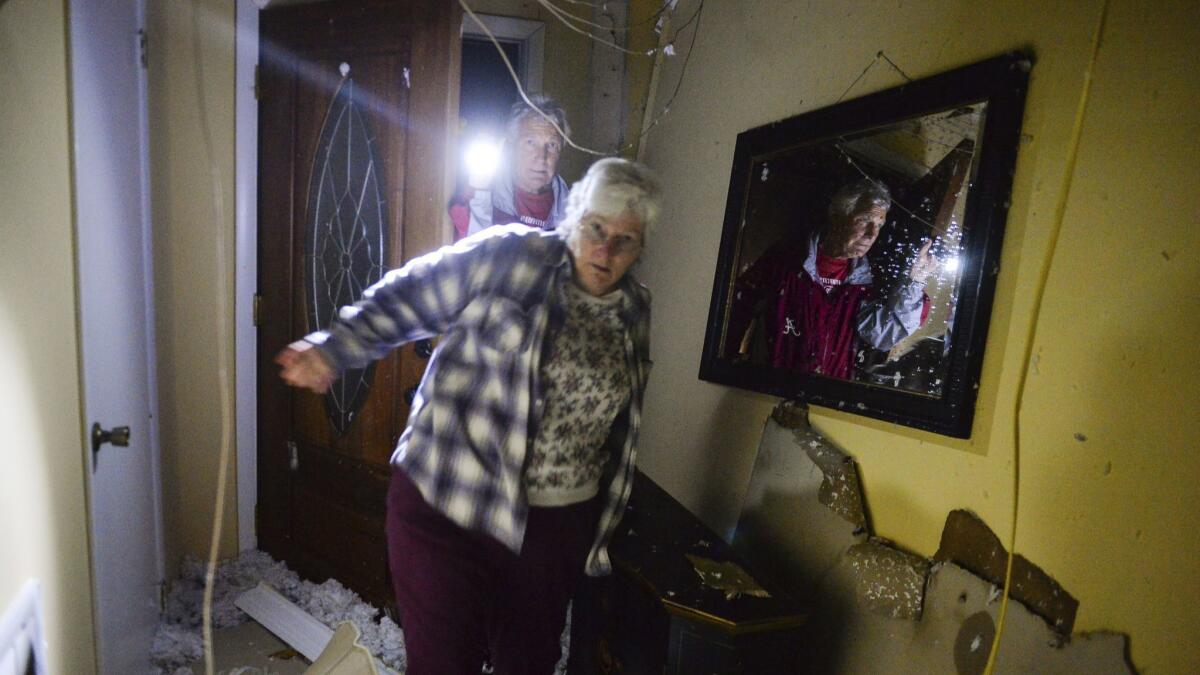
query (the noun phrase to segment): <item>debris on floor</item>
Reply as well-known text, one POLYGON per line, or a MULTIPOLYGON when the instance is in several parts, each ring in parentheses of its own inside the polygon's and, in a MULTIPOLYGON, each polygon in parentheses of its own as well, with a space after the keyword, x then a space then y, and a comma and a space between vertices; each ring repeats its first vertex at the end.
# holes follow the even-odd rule
POLYGON ((305 675, 379 675, 376 664, 369 651, 359 641, 359 632, 352 622, 345 622, 337 629, 322 652, 305 675))
POLYGON ((240 595, 236 600, 236 606, 296 650, 314 664, 309 673, 327 672, 336 667, 348 667, 352 662, 361 667, 360 672, 376 675, 387 667, 377 665, 369 651, 359 644, 360 633, 351 621, 343 622, 336 632, 297 606, 267 584, 261 583, 254 588, 240 595), (356 656, 358 652, 365 654, 365 660, 356 656), (320 663, 325 670, 317 668, 320 663))
MULTIPOLYGON (((215 579, 212 610, 214 630, 239 625, 251 619, 234 604, 237 597, 264 581, 328 627, 335 628, 344 621, 352 621, 361 633, 361 643, 386 665, 398 672, 405 672, 405 654, 401 629, 389 618, 381 615, 380 610, 365 603, 354 593, 331 578, 320 585, 301 580, 297 574, 261 551, 249 551, 218 566, 215 579)), ((205 566, 202 561, 189 557, 183 563, 180 576, 172 585, 167 598, 164 615, 151 649, 152 665, 158 675, 193 675, 192 665, 204 657, 201 629, 205 566)))
POLYGON ((691 554, 684 555, 690 561, 703 584, 723 592, 727 600, 732 600, 743 595, 762 598, 767 598, 771 597, 770 593, 766 590, 748 573, 733 561, 719 561, 704 557, 691 554))
MULTIPOLYGON (((332 579, 316 584, 303 580, 283 563, 260 551, 252 550, 219 564, 216 572, 212 608, 214 631, 253 622, 249 616, 236 606, 237 597, 264 582, 290 601, 333 630, 346 621, 352 622, 360 633, 359 642, 387 667, 399 673, 405 673, 406 657, 402 629, 378 609, 362 601, 359 596, 332 579)), ((170 586, 163 615, 151 649, 151 663, 154 675, 195 675, 203 672, 202 611, 205 577, 205 562, 189 556, 183 562, 180 575, 170 586)), ((556 668, 556 675, 565 675, 569 643, 571 614, 568 606, 566 626, 561 639, 562 656, 556 668)), ((233 668, 227 675, 252 675, 256 669, 233 668)))

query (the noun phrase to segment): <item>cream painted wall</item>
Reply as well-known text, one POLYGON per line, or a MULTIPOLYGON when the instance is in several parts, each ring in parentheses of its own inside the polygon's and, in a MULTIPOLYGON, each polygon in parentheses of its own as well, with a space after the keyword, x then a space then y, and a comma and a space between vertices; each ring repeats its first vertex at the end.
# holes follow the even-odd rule
MULTIPOLYGON (((859 459, 876 532, 925 555, 934 553, 947 511, 970 508, 1006 537, 1011 513, 1014 405, 1039 269, 1047 258, 1055 205, 1062 187, 1069 136, 1101 2, 861 2, 853 4, 707 0, 703 25, 678 101, 650 140, 646 160, 665 178, 668 215, 646 253, 641 275, 655 293, 653 348, 656 365, 648 396, 640 464, 719 531, 730 531, 745 490, 762 425, 777 399, 701 382, 697 376, 736 133, 833 103, 881 48, 912 77, 926 76, 1020 47, 1036 53, 973 436, 965 442, 825 409, 812 410, 813 425, 859 459)), ((1189 672, 1200 660, 1199 516, 1195 504, 1200 476, 1200 372, 1200 287, 1200 229, 1196 205, 1200 200, 1200 80, 1200 57, 1200 4, 1113 2, 1083 132, 1079 163, 1035 339, 1036 364, 1028 383, 1021 446, 1021 502, 1017 550, 1045 568, 1081 601, 1076 629, 1129 632, 1134 662, 1145 673, 1189 672)), ((901 77, 881 63, 856 86, 852 97, 901 84, 901 77)), ((679 58, 665 68, 657 95, 667 97, 679 74, 679 58)), ((695 1, 680 5, 688 17, 695 1)))
MULTIPOLYGON (((151 197, 154 222, 155 300, 158 340, 158 368, 166 570, 171 578, 185 552, 207 558, 212 527, 222 426, 219 369, 223 366, 229 374, 230 398, 233 384, 234 144, 234 3, 217 0, 201 0, 193 23, 193 3, 148 3, 151 170, 151 197), (201 112, 206 115, 212 143, 211 159, 205 143, 201 112), (211 160, 219 177, 219 206, 216 202, 211 160), (225 260, 223 270, 218 263, 218 242, 224 242, 225 260), (219 311, 219 294, 224 296, 225 313, 219 311)), ((237 554, 235 465, 232 447, 225 495, 221 557, 237 554)))
POLYGON ((0 227, 4 242, 0 250, 0 425, 5 437, 0 449, 0 585, 0 613, 30 577, 41 580, 51 673, 88 673, 96 670, 94 645, 85 484, 85 455, 81 415, 72 202, 65 3, 40 0, 9 0, 0 4, 0 160, 0 227))

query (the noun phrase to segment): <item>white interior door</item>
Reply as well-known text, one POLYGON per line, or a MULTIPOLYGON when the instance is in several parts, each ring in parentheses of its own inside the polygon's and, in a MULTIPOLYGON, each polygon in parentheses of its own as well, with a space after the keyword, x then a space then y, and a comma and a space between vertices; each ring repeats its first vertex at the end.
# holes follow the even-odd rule
POLYGON ((141 0, 69 0, 76 215, 86 433, 90 440, 94 423, 109 431, 128 426, 127 446, 105 443, 92 456, 89 491, 91 539, 100 673, 139 673, 149 671, 149 648, 158 619, 158 586, 161 579, 161 559, 157 448, 153 409, 153 347, 147 175, 146 80, 142 54, 143 5, 141 0))

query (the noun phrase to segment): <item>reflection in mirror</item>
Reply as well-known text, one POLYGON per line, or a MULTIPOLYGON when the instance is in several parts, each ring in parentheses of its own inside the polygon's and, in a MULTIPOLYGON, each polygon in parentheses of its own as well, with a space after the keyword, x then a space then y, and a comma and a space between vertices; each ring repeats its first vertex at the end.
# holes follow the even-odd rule
POLYGON ((961 273, 970 260, 960 257, 965 207, 978 161, 977 142, 983 130, 986 102, 953 108, 850 135, 826 139, 753 158, 737 244, 720 353, 735 364, 765 365, 798 373, 859 382, 939 398, 948 377, 953 322, 961 273))

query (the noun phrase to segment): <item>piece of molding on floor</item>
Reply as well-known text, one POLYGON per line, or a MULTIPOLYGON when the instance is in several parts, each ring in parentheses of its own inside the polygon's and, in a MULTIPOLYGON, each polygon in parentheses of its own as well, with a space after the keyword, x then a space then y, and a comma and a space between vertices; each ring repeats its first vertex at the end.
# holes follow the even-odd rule
MULTIPOLYGON (((319 660, 334 636, 334 631, 293 603, 269 585, 260 582, 258 586, 240 595, 235 602, 236 606, 277 636, 315 665, 319 660)), ((394 675, 394 671, 389 669, 376 659, 371 658, 375 670, 362 672, 378 673, 382 675, 394 675)), ((357 637, 357 627, 351 642, 352 647, 357 637)), ((345 649, 345 644, 339 640, 338 649, 345 649)))
POLYGON ((348 621, 341 624, 320 656, 305 673, 305 675, 379 675, 379 671, 369 650, 359 643, 360 632, 353 622, 348 621))

